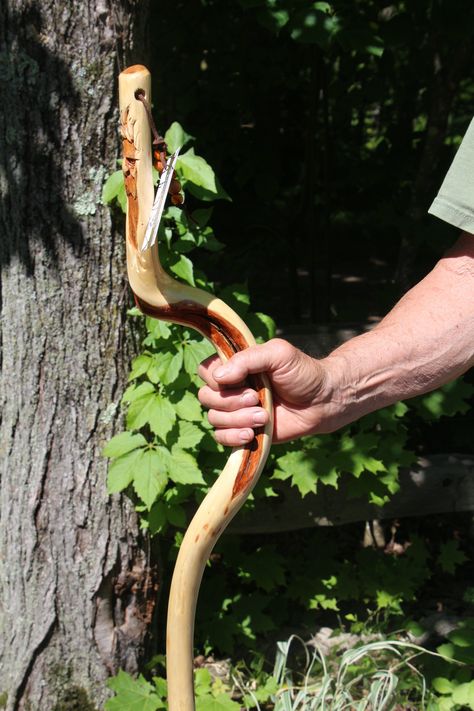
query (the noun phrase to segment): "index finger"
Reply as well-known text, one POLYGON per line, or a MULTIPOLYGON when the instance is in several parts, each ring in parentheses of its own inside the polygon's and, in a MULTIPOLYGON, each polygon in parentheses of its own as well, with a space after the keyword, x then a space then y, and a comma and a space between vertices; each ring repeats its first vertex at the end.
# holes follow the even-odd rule
POLYGON ((215 354, 202 361, 198 368, 198 375, 211 389, 218 391, 228 387, 235 388, 241 387, 245 385, 245 381, 228 385, 220 384, 214 379, 213 374, 215 370, 223 364, 223 362, 217 354, 215 354))

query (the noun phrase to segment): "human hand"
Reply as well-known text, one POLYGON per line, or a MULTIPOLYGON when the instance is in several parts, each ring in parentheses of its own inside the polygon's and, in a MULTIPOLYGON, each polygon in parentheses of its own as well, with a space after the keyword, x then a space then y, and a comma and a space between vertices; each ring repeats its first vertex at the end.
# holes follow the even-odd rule
POLYGON ((199 375, 207 384, 199 390, 199 398, 203 406, 209 408, 208 421, 216 428, 215 435, 217 441, 227 446, 241 446, 254 438, 254 427, 260 427, 268 422, 268 413, 259 405, 257 391, 245 386, 245 379, 249 374, 265 372, 271 382, 274 404, 274 443, 282 442, 316 432, 330 432, 340 426, 337 415, 339 409, 334 403, 332 381, 332 371, 325 361, 312 358, 282 339, 274 339, 264 344, 254 346, 237 353, 223 365, 218 356, 211 356, 199 366, 199 375))

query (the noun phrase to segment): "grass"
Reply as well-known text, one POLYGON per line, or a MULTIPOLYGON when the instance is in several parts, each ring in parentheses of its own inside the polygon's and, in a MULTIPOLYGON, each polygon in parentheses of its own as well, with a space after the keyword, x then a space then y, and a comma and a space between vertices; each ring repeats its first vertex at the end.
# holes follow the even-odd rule
POLYGON ((234 676, 234 684, 242 694, 246 709, 254 708, 258 711, 271 708, 275 711, 388 711, 397 708, 422 710, 426 708, 426 685, 424 677, 413 664, 413 660, 421 654, 439 655, 411 643, 395 640, 383 640, 370 643, 345 651, 342 655, 327 657, 318 647, 311 653, 302 639, 294 635, 286 641, 278 642, 275 663, 272 676, 276 683, 277 689, 263 705, 260 696, 238 677, 234 676), (294 658, 296 645, 303 656, 302 671, 296 672, 291 669, 290 656, 294 658))

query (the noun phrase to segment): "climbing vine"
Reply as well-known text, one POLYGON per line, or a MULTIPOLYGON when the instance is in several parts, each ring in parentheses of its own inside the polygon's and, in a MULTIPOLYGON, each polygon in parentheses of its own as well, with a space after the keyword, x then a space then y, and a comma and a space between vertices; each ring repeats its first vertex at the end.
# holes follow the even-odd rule
MULTIPOLYGON (((110 494, 125 492, 134 500, 144 530, 167 537, 170 569, 181 536, 194 510, 224 467, 228 454, 214 439, 211 428, 197 398, 199 363, 213 351, 206 340, 191 330, 145 317, 134 307, 128 312, 142 335, 142 348, 132 363, 128 386, 121 399, 125 428, 104 446, 104 455, 110 458, 108 488, 110 494)), ((429 550, 423 540, 413 537, 404 557, 380 556, 377 550, 361 550, 349 561, 334 535, 328 536, 313 574, 306 572, 314 535, 321 538, 321 532, 306 535, 296 556, 286 542, 278 550, 272 542, 263 542, 249 554, 246 543, 229 536, 219 543, 204 583, 201 607, 197 621, 200 644, 208 651, 215 647, 229 652, 237 645, 252 645, 257 635, 266 633, 293 617, 289 611, 299 610, 302 616, 317 609, 338 611, 354 598, 382 614, 400 614, 402 604, 415 596, 417 589, 429 579, 434 564, 449 575, 466 559, 457 541, 445 541, 437 551, 429 550), (272 595, 279 595, 278 613, 272 605, 272 595), (217 616, 220 625, 210 624, 217 616)), ((343 480, 347 496, 364 497, 372 504, 384 505, 399 488, 399 468, 413 465, 417 455, 410 445, 409 430, 420 419, 433 420, 467 410, 466 402, 474 388, 458 380, 440 390, 407 403, 399 403, 364 418, 332 435, 306 437, 299 441, 273 447, 264 474, 246 506, 256 506, 257 499, 282 496, 287 486, 295 487, 302 497, 328 486, 337 490, 343 480)), ((159 231, 160 257, 164 268, 188 284, 200 286, 221 296, 247 323, 259 342, 273 337, 276 325, 268 315, 252 312, 245 284, 226 286, 211 283, 188 255, 201 249, 214 254, 223 249, 211 226, 213 200, 229 199, 208 163, 190 147, 179 159, 175 170, 187 196, 186 210, 171 206, 166 209, 159 231)), ((105 202, 125 203, 120 170, 108 179, 102 196, 105 202)), ((194 140, 175 122, 164 135, 170 150, 194 140)))

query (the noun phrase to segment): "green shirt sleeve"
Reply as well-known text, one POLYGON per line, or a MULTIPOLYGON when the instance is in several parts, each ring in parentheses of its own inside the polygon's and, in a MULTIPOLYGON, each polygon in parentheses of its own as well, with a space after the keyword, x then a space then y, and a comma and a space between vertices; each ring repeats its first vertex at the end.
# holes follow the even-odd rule
POLYGON ((453 225, 467 232, 474 233, 474 120, 473 118, 437 195, 428 212, 453 225))

